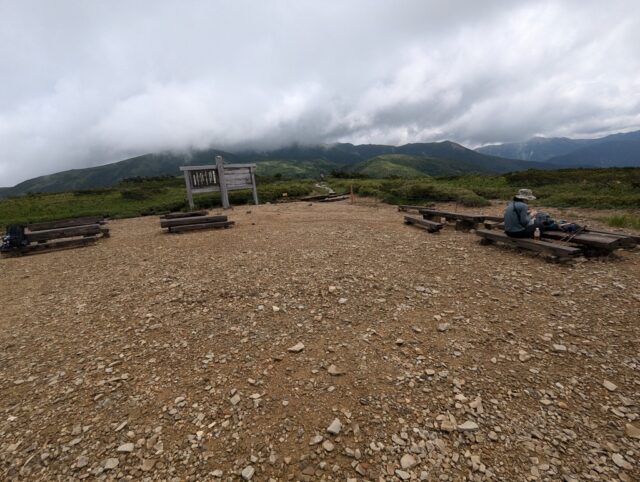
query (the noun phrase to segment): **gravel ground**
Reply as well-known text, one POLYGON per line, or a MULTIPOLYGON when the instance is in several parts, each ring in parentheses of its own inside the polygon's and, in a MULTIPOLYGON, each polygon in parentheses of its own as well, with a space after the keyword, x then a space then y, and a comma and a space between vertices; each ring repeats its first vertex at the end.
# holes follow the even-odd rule
MULTIPOLYGON (((323 204, 296 203, 237 208, 227 213, 238 224, 231 229, 169 235, 161 232, 157 217, 111 221, 112 237, 86 248, 1 260, 0 375, 0 479, 5 480, 382 480, 623 481, 640 480, 639 368, 640 250, 622 251, 612 258, 559 265, 507 248, 480 246, 475 235, 448 228, 435 235, 402 224, 402 215, 391 206, 342 202, 323 204)), ((584 223, 598 212, 571 210, 584 223)))

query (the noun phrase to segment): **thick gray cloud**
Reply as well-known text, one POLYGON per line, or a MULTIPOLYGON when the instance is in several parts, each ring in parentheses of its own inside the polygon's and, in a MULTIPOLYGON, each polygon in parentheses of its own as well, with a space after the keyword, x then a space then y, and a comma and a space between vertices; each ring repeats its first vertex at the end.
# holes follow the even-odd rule
POLYGON ((76 167, 95 165, 155 150, 213 147, 232 149, 242 146, 273 147, 293 142, 320 143, 339 141, 395 144, 450 139, 472 146, 492 142, 522 140, 535 135, 589 136, 640 128, 640 10, 637 0, 532 1, 320 0, 139 1, 56 1, 0 0, 0 185, 10 185, 30 177, 76 167))

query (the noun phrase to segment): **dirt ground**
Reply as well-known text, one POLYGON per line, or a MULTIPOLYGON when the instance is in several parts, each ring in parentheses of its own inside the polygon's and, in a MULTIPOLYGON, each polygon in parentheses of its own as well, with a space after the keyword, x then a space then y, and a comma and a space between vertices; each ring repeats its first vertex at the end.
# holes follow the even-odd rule
MULTIPOLYGON (((402 224, 403 213, 388 205, 336 203, 299 203, 238 207, 226 213, 238 223, 232 229, 163 234, 156 217, 110 221, 111 237, 86 248, 1 260, 0 371, 0 480, 12 480, 365 480, 640 481, 640 249, 618 252, 615 256, 560 265, 507 248, 479 245, 477 236, 448 227, 436 235, 402 224)), ((570 210, 572 219, 596 225, 597 211, 570 210)), ((501 205, 481 211, 500 213, 501 205)))

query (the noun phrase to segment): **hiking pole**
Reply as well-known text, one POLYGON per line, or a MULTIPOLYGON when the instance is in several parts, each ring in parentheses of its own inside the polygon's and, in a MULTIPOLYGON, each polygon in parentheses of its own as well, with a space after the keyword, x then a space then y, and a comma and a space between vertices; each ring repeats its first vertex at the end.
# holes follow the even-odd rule
POLYGON ((583 226, 576 230, 575 232, 568 236, 566 240, 562 240, 567 243, 568 243, 572 241, 576 236, 586 230, 586 226, 583 226))

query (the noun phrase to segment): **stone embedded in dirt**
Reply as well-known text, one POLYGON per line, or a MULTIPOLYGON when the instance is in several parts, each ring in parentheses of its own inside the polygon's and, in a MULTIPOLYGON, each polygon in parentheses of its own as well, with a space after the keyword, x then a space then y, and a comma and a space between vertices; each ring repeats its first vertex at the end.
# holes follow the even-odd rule
POLYGON ((612 392, 616 390, 617 388, 617 386, 613 383, 607 380, 603 380, 603 385, 607 390, 612 392))
POLYGON ((410 480, 411 478, 411 474, 403 470, 397 469, 395 471, 396 476, 402 480, 410 480))
POLYGON ((639 439, 640 439, 640 428, 637 427, 630 423, 625 424, 625 431, 626 435, 632 438, 639 439))
POLYGON ((329 366, 328 370, 327 370, 330 375, 335 376, 339 376, 344 374, 345 373, 343 370, 339 369, 333 364, 329 366))
POLYGON ((247 481, 251 480, 255 473, 255 469, 251 466, 247 466, 242 470, 241 475, 243 479, 247 481))
POLYGON ((235 393, 230 399, 230 403, 235 406, 236 405, 240 402, 240 395, 237 393, 235 393))
POLYGON ((409 469, 415 466, 417 463, 416 459, 410 454, 406 454, 404 455, 403 455, 400 461, 400 466, 401 464, 402 469, 409 469))
POLYGON ((326 430, 330 433, 335 435, 339 434, 342 428, 342 424, 338 418, 335 418, 327 428, 326 430))
POLYGON ((84 456, 85 455, 81 455, 77 458, 76 463, 76 467, 78 468, 82 468, 88 465, 89 461, 88 457, 84 456))
POLYGON ((322 444, 323 449, 328 452, 329 452, 333 451, 335 447, 333 443, 331 441, 327 440, 325 440, 322 444))
POLYGON ((449 420, 443 420, 440 425, 440 430, 447 432, 452 432, 456 429, 456 425, 454 424, 449 420))
POLYGON ((103 466, 105 470, 111 470, 115 468, 119 465, 119 459, 115 458, 109 458, 105 461, 104 466, 103 466))
POLYGON ((479 427, 475 422, 468 420, 464 422, 464 423, 457 426, 457 430, 460 431, 464 432, 469 431, 474 431, 478 430, 479 427))
POLYGON ((312 437, 309 443, 309 445, 316 445, 320 443, 324 440, 324 437, 321 435, 314 435, 316 436, 312 437))
POLYGON ((553 344, 553 350, 557 352, 566 352, 567 350, 566 346, 562 344, 553 344))
POLYGON ((305 346, 302 342, 298 342, 298 343, 288 349, 288 351, 294 353, 298 353, 304 350, 305 346))
POLYGON ((155 460, 151 459, 143 459, 141 467, 141 470, 145 472, 151 471, 155 465, 155 460))
POLYGON ((272 311, 275 313, 280 311, 280 308, 277 306, 273 305, 272 307, 272 311))
POLYGON ((337 287, 332 285, 328 287, 328 291, 331 293, 335 292, 337 288, 335 288, 337 287))
POLYGON ((449 323, 440 323, 437 328, 439 332, 444 332, 448 330, 450 326, 449 323))
POLYGON ((134 448, 134 444, 130 442, 128 443, 127 443, 120 445, 117 449, 118 452, 129 453, 133 452, 134 448))
POLYGON ((345 304, 347 301, 347 299, 345 298, 340 298, 338 301, 339 304, 345 304))
POLYGON ((633 467, 630 463, 626 461, 622 455, 618 453, 614 453, 611 457, 614 463, 619 467, 626 470, 631 470, 633 467))
POLYGON ((519 350, 519 354, 518 354, 520 362, 525 362, 532 358, 532 356, 525 351, 523 350, 519 350))

